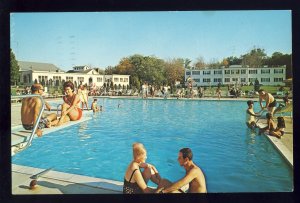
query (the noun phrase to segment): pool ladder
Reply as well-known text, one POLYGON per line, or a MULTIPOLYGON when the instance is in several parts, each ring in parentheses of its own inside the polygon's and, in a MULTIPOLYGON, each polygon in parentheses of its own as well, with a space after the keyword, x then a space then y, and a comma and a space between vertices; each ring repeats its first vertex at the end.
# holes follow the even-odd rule
POLYGON ((25 95, 15 96, 11 96, 11 100, 17 100, 21 98, 37 97, 41 100, 42 104, 42 108, 40 110, 37 120, 29 137, 29 138, 22 142, 13 146, 11 146, 11 154, 12 156, 28 148, 31 144, 35 134, 35 132, 39 123, 40 119, 41 119, 45 104, 43 97, 41 95, 37 95, 33 94, 34 95, 25 95))

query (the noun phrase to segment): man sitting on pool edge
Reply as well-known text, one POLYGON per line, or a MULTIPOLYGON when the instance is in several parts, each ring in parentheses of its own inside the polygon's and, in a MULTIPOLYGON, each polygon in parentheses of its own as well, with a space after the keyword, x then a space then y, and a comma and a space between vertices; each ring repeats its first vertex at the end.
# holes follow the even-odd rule
MULTIPOLYGON (((25 98, 22 100, 21 113, 21 119, 23 127, 27 130, 31 130, 33 129, 39 115, 41 108, 45 108, 42 105, 42 101, 37 97, 27 97, 29 98, 25 98)), ((50 113, 52 114, 43 114, 38 124, 36 131, 37 136, 42 136, 42 129, 51 126, 51 122, 56 120, 58 116, 54 113, 50 113)), ((31 86, 31 90, 32 94, 41 95, 43 94, 43 86, 40 84, 34 84, 31 86)), ((45 101, 45 105, 49 111, 50 105, 45 101)))
POLYGON ((190 193, 207 193, 205 177, 201 169, 192 161, 193 155, 192 150, 189 148, 183 148, 179 151, 178 158, 179 165, 184 167, 186 171, 186 175, 181 179, 175 183, 171 183, 169 180, 165 179, 161 179, 158 186, 159 189, 155 192, 158 193, 165 193, 184 192, 181 188, 185 187, 188 183, 189 184, 189 188, 187 192, 190 193))

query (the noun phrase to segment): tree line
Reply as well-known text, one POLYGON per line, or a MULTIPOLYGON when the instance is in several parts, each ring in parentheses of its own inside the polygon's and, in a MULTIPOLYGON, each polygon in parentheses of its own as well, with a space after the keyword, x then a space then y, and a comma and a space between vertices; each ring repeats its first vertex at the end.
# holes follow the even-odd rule
MULTIPOLYGON (((292 71, 291 54, 285 54, 278 52, 274 52, 271 56, 267 56, 264 49, 254 48, 248 53, 244 54, 239 57, 233 56, 226 57, 222 61, 212 60, 208 63, 205 62, 202 57, 198 57, 192 65, 192 60, 185 58, 176 58, 165 60, 159 58, 155 56, 145 56, 138 54, 122 58, 116 66, 110 66, 105 68, 105 70, 100 70, 100 74, 121 74, 130 75, 130 84, 138 88, 145 82, 155 85, 167 85, 174 86, 176 81, 184 84, 185 69, 202 69, 206 67, 213 68, 217 68, 223 66, 228 67, 231 65, 240 65, 252 67, 261 67, 265 65, 271 66, 286 65, 287 78, 292 77, 292 71)), ((11 84, 16 84, 19 79, 19 67, 15 56, 11 48, 10 61, 11 59, 11 84)))

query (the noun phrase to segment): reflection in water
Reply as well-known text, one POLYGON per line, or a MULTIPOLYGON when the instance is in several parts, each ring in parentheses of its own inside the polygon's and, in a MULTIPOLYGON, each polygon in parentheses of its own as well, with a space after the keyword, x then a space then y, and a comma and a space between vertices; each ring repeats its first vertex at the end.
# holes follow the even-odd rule
POLYGON ((80 133, 86 130, 87 128, 87 122, 81 122, 79 125, 79 131, 80 133))
POLYGON ((79 124, 78 134, 80 141, 83 141, 87 139, 91 138, 91 134, 86 134, 87 132, 88 122, 83 122, 79 124))
POLYGON ((249 144, 255 144, 255 139, 257 134, 255 129, 253 130, 248 128, 246 132, 246 142, 249 144))

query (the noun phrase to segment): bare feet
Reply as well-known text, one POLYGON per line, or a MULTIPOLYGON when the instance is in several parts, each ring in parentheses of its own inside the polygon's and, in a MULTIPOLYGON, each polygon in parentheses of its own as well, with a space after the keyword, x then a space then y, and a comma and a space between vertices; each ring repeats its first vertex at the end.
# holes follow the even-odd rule
POLYGON ((42 130, 38 129, 36 131, 37 136, 40 137, 42 136, 42 130))
POLYGON ((47 118, 46 120, 46 124, 45 124, 47 128, 50 128, 51 127, 51 123, 47 118))

